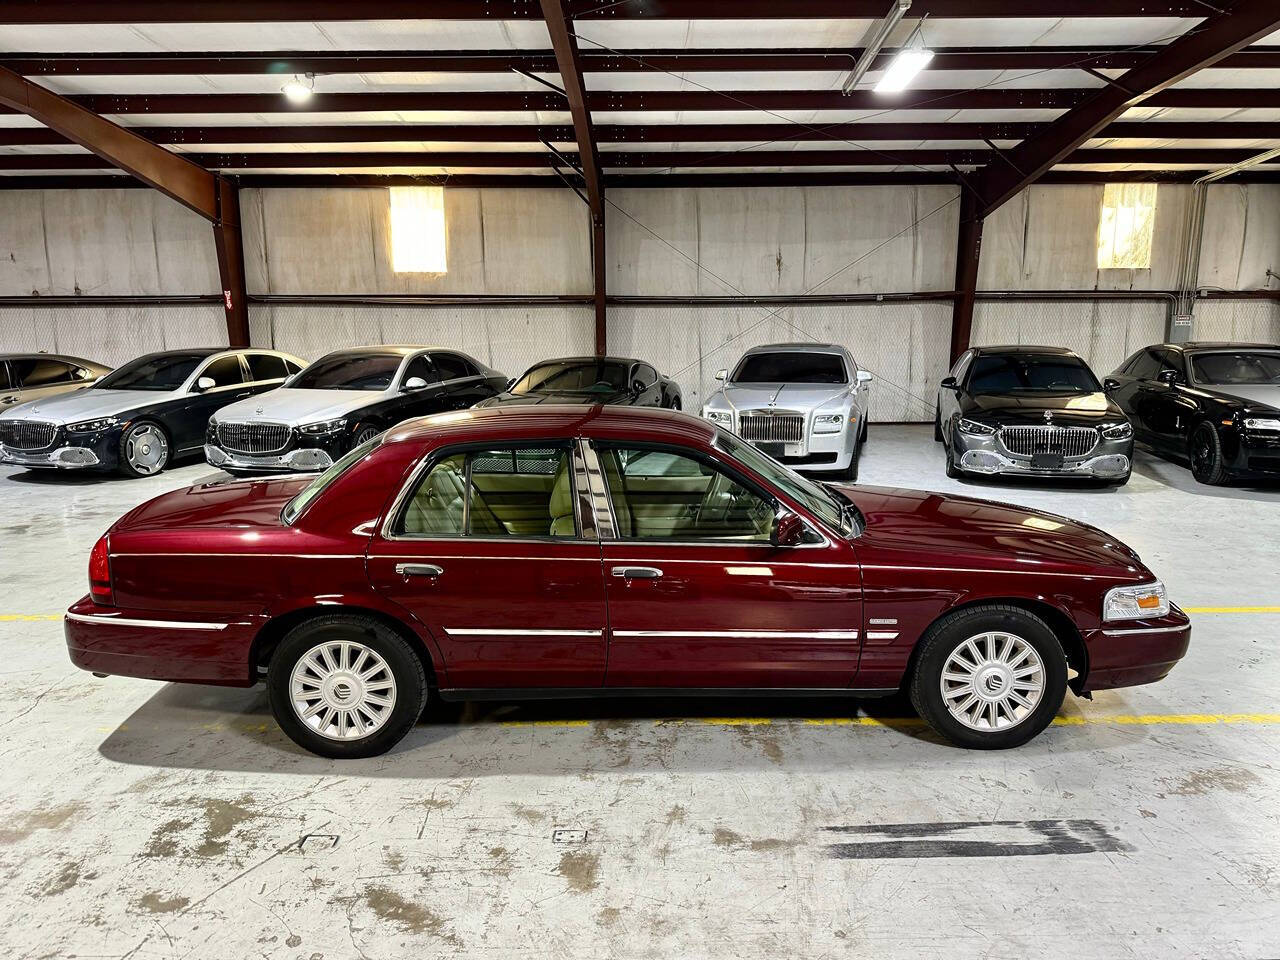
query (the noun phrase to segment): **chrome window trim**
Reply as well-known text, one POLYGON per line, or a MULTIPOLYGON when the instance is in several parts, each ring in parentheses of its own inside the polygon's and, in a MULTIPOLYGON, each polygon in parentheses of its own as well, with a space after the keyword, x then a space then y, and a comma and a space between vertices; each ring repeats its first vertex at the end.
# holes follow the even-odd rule
POLYGON ((588 469, 583 451, 583 442, 579 438, 574 441, 572 449, 572 466, 573 472, 575 521, 583 539, 599 540, 600 522, 591 493, 588 469))
POLYGON ((597 453, 592 442, 585 438, 579 438, 578 443, 583 453, 593 512, 596 522, 597 537, 601 541, 618 539, 616 522, 610 493, 604 477, 597 453))
POLYGON ((96 616, 66 612, 66 619, 81 622, 98 624, 152 628, 211 631, 215 630, 219 631, 227 629, 229 624, 188 621, 147 620, 106 615, 96 616))

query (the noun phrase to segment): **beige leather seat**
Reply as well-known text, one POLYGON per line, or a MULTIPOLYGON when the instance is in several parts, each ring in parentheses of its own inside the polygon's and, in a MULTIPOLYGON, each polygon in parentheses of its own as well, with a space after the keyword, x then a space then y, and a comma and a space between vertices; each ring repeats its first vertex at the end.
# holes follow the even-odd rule
POLYGON ((574 515, 573 490, 567 459, 561 466, 554 482, 548 507, 551 518, 549 533, 554 537, 575 537, 577 532, 574 515))
POLYGON ((406 513, 405 522, 405 532, 410 534, 429 535, 458 535, 462 534, 464 478, 461 472, 462 460, 461 456, 450 458, 436 465, 414 496, 406 513))

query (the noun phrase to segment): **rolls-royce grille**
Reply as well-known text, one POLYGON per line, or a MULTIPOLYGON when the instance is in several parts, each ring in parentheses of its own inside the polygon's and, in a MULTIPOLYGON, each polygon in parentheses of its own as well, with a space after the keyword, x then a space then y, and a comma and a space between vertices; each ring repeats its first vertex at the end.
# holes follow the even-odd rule
POLYGON ((739 417, 739 432, 744 440, 759 442, 785 442, 795 443, 803 441, 804 417, 796 415, 750 415, 744 414, 739 417))
POLYGON ((11 448, 23 450, 38 450, 50 446, 54 441, 57 431, 56 424, 28 421, 8 421, 0 425, 0 441, 11 448))
POLYGON ((1007 426, 1000 429, 999 437, 1006 449, 1015 455, 1028 456, 1038 452, 1061 452, 1067 459, 1086 456, 1097 444, 1099 435, 1096 429, 1087 427, 1064 427, 1048 425, 1037 426, 1007 426))
POLYGON ((270 454, 278 452, 288 445, 291 430, 287 424, 275 423, 251 423, 219 422, 217 428, 219 444, 228 451, 249 454, 270 454))

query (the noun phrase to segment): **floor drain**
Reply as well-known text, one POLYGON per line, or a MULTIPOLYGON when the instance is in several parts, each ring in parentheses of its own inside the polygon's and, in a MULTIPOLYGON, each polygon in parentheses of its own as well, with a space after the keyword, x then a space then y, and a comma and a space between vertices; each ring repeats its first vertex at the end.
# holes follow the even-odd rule
POLYGON ((587 831, 574 829, 554 829, 552 836, 552 842, 558 844, 578 844, 585 843, 587 839, 587 831))
POLYGON ((320 854, 336 848, 339 840, 339 835, 316 834, 309 834, 302 837, 298 844, 298 848, 302 853, 313 855, 320 854))

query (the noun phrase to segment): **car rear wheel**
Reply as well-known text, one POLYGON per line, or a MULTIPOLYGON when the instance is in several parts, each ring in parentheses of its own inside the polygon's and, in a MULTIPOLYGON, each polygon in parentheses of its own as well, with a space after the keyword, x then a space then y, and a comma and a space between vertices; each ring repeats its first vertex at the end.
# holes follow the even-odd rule
POLYGON ((935 442, 943 442, 944 438, 941 425, 940 405, 935 407, 934 438, 935 442))
POLYGON ((1062 645, 1046 622, 1028 611, 1007 605, 989 604, 951 613, 930 627, 923 638, 908 692, 916 709, 936 732, 957 745, 980 749, 1001 749, 1023 745, 1046 728, 1060 708, 1066 692, 1067 664, 1062 645))
POLYGON ((298 625, 283 638, 270 660, 267 681, 270 705, 280 727, 297 744, 314 753, 331 758, 362 758, 383 754, 405 737, 423 711, 427 697, 427 681, 421 660, 399 634, 378 621, 363 616, 341 614, 318 617, 298 625))
POLYGON ((130 425, 121 438, 119 452, 119 469, 125 476, 138 477, 158 474, 166 468, 170 459, 170 443, 164 428, 155 422, 143 420, 130 425))
POLYGON ((1227 478, 1220 438, 1214 426, 1208 423, 1201 423, 1192 433, 1189 448, 1189 457, 1193 476, 1198 482, 1208 485, 1222 485, 1227 478))

